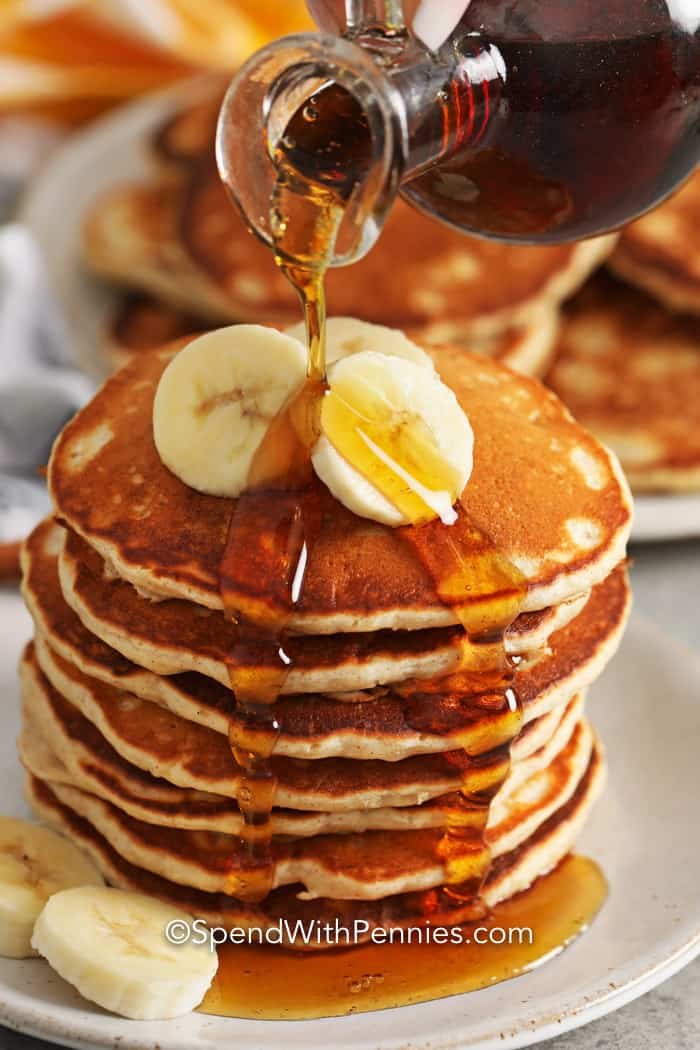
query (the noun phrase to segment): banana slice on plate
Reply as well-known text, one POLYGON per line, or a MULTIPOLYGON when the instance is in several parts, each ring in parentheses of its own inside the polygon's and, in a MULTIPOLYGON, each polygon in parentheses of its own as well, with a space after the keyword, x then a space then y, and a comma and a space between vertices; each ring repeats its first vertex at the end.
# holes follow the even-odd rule
POLYGON ((299 341, 274 329, 256 325, 235 325, 210 332, 192 341, 172 359, 162 375, 154 401, 153 432, 157 450, 164 464, 186 484, 201 492, 221 497, 236 497, 244 490, 253 457, 269 425, 291 393, 301 385, 306 375, 306 351, 299 341))
POLYGON ((36 921, 32 944, 60 976, 76 987, 84 997, 106 1009, 132 1019, 147 1020, 172 1018, 188 1013, 200 1003, 211 983, 218 967, 218 956, 207 944, 171 943, 165 932, 179 922, 179 931, 191 928, 192 918, 148 896, 106 887, 84 887, 64 891, 51 897, 36 921))
MULTIPOLYGON (((326 321, 326 364, 329 368, 341 359, 359 352, 370 350, 405 359, 434 371, 434 364, 431 357, 422 349, 408 338, 402 331, 348 317, 332 317, 326 321)), ((303 322, 287 329, 286 333, 306 345, 306 333, 305 326, 303 322)))
POLYGON ((403 358, 363 350, 336 362, 329 372, 329 389, 321 408, 321 436, 313 448, 312 461, 317 474, 338 500, 356 514, 393 526, 424 522, 439 516, 447 525, 457 519, 454 506, 471 474, 473 459, 473 435, 470 423, 455 396, 434 371, 428 373, 425 367, 403 358))
POLYGON ((13 958, 23 958, 36 955, 30 944, 35 922, 46 902, 54 893, 71 887, 89 885, 101 886, 104 880, 91 861, 69 841, 55 832, 27 822, 7 817, 0 817, 0 955, 13 958))

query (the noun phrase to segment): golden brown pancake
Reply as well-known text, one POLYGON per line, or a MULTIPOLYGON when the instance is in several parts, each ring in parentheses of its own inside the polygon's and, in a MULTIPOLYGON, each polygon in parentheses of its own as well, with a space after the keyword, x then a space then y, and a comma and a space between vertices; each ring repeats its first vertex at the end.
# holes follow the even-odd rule
POLYGON ((230 320, 230 306, 227 299, 201 268, 196 265, 181 243, 178 232, 178 216, 183 190, 180 179, 169 176, 158 182, 113 187, 98 197, 84 224, 83 245, 87 263, 96 274, 127 288, 157 296, 176 309, 208 317, 209 323, 230 320))
MULTIPOLYGON (((173 340, 196 335, 210 329, 211 325, 205 318, 178 310, 149 295, 137 293, 125 295, 108 322, 105 332, 104 347, 106 356, 116 370, 131 361, 133 355, 159 348, 173 340)), ((471 352, 485 355, 522 374, 541 377, 550 365, 555 351, 559 326, 559 312, 552 309, 545 309, 526 325, 511 327, 488 336, 465 338, 465 348, 471 352)), ((408 333, 415 341, 420 342, 422 333, 408 333)))
MULTIPOLYGON (((424 897, 405 893, 378 901, 301 900, 294 886, 273 891, 261 906, 248 906, 219 894, 204 893, 155 875, 125 860, 108 840, 88 821, 59 800, 49 785, 29 776, 26 785, 27 798, 39 816, 46 822, 69 836, 90 854, 107 879, 114 885, 152 895, 203 918, 210 924, 232 928, 267 927, 280 919, 327 922, 365 920, 370 928, 408 925, 425 920, 424 897)), ((485 903, 490 907, 531 885, 538 876, 552 869, 569 851, 604 783, 605 768, 601 752, 596 747, 586 772, 572 796, 520 847, 499 857, 492 866, 483 893, 485 903)), ((465 913, 456 905, 443 921, 461 922, 465 913)), ((324 945, 312 943, 312 948, 324 945)))
MULTIPOLYGON (((59 695, 43 702, 59 706, 61 698, 79 710, 122 757, 137 767, 181 787, 236 797, 242 783, 226 738, 198 724, 191 723, 153 704, 89 678, 51 651, 43 641, 37 639, 37 649, 25 657, 22 673, 26 696, 54 691, 59 695)), ((306 810, 333 811, 415 805, 458 789, 467 781, 475 791, 500 780, 506 770, 504 755, 486 751, 504 741, 509 731, 509 720, 491 715, 491 739, 486 743, 483 724, 469 721, 454 704, 434 702, 438 717, 449 725, 461 720, 464 739, 453 746, 468 749, 401 757, 401 751, 390 760, 327 758, 310 761, 312 754, 300 760, 276 755, 272 764, 279 781, 276 797, 278 806, 306 810)), ((539 732, 526 733, 513 754, 521 762, 539 742, 539 732)), ((391 740, 392 725, 387 724, 385 743, 391 740)), ((380 737, 383 724, 369 726, 380 737)), ((565 696, 559 703, 563 710, 567 702, 565 696)))
MULTIPOLYGON (((25 545, 23 594, 35 622, 39 650, 48 644, 58 656, 88 676, 166 708, 174 714, 226 735, 229 731, 232 715, 231 693, 227 685, 193 672, 163 677, 137 666, 86 629, 64 599, 58 582, 56 542, 62 531, 48 522, 36 529, 25 545)), ((426 697, 430 715, 440 724, 440 732, 428 732, 425 724, 414 729, 406 719, 403 702, 386 687, 375 690, 337 694, 334 699, 320 696, 284 697, 277 701, 276 713, 281 729, 275 752, 292 757, 362 757, 386 759, 450 749, 449 735, 461 731, 458 723, 451 726, 438 716, 442 698, 426 697)), ((520 671, 526 722, 558 704, 578 683, 587 681, 614 649, 625 619, 628 591, 621 571, 596 589, 596 601, 588 613, 588 627, 577 633, 578 660, 563 657, 571 645, 557 645, 557 658, 531 659, 520 671)), ((519 641, 527 653, 546 644, 547 638, 567 638, 563 631, 570 619, 554 622, 536 647, 532 644, 539 634, 530 621, 538 621, 542 614, 523 614, 514 625, 524 620, 519 641)), ((581 612, 587 598, 571 604, 574 615, 581 612)), ((452 701, 446 700, 445 718, 452 701)), ((132 603, 140 602, 128 591, 132 603)), ((416 713, 418 699, 412 701, 416 713)))
POLYGON ((561 397, 579 421, 616 452, 635 491, 683 491, 700 489, 700 320, 668 313, 648 296, 601 274, 568 307, 556 358, 546 382, 561 397))
MULTIPOLYGON (((227 658, 235 646, 235 628, 218 612, 175 599, 154 603, 139 596, 131 585, 117 578, 105 581, 103 565, 96 553, 75 535, 68 533, 58 564, 63 596, 88 630, 138 665, 161 675, 197 672, 228 686, 227 658)), ((383 631, 326 636, 295 635, 288 638, 285 647, 292 664, 282 688, 283 694, 319 692, 338 696, 341 700, 354 698, 353 693, 413 677, 421 679, 457 672, 462 656, 462 629, 458 627, 407 631, 383 631)), ((595 647, 615 644, 624 621, 627 598, 626 584, 613 573, 602 585, 605 621, 594 624, 599 631, 594 637, 595 647)), ((598 605, 591 598, 570 631, 575 647, 579 646, 580 619, 592 618, 598 605)))
MULTIPOLYGON (((547 307, 542 311, 532 316, 529 323, 509 327, 489 335, 485 334, 481 336, 467 334, 459 344, 471 353, 484 355, 520 373, 540 378, 544 375, 553 358, 559 330, 559 310, 547 307)), ((423 332, 416 341, 428 344, 428 339, 423 332)))
POLYGON ((194 315, 179 311, 147 295, 134 293, 124 297, 115 312, 109 319, 105 334, 105 350, 107 358, 115 369, 121 368, 130 361, 133 355, 163 346, 171 341, 200 334, 210 327, 206 321, 194 315))
MULTIPOLYGON (((368 831, 338 835, 318 835, 307 838, 273 840, 274 887, 302 883, 305 896, 344 899, 376 899, 401 892, 425 890, 449 882, 452 874, 439 858, 438 845, 442 829, 368 831)), ((51 787, 57 797, 96 826, 128 861, 177 882, 210 892, 230 892, 230 873, 240 870, 244 854, 239 838, 219 833, 164 827, 137 820, 103 799, 55 782, 51 787)), ((594 735, 584 719, 578 723, 567 744, 550 764, 530 778, 507 799, 498 822, 490 826, 486 836, 494 858, 517 847, 572 796, 588 767, 593 751, 594 735)))
MULTIPOLYGON (((299 313, 296 296, 275 265, 270 250, 250 235, 217 174, 213 145, 216 108, 221 94, 215 93, 214 99, 200 101, 171 116, 155 137, 155 154, 175 169, 156 182, 118 186, 95 204, 85 227, 85 250, 89 266, 114 281, 162 296, 171 305, 187 309, 214 322, 239 320, 284 325, 296 322, 299 313)), ((375 250, 353 268, 350 281, 345 270, 334 270, 327 276, 330 312, 415 330, 430 342, 461 341, 467 337, 490 336, 513 327, 532 329, 547 308, 550 314, 612 250, 616 237, 553 247, 524 247, 472 239, 425 216, 398 199, 375 250)))
MULTIPOLYGON (((240 835, 243 821, 237 803, 224 795, 178 786, 128 761, 109 742, 99 729, 41 675, 29 650, 22 665, 23 693, 22 732, 18 741, 19 756, 26 769, 43 780, 71 785, 107 800, 134 818, 166 826, 220 831, 240 835)), ((274 808, 271 815, 273 834, 307 835, 370 830, 445 826, 446 803, 454 805, 454 793, 417 806, 327 812, 299 811, 274 808)), ((583 712, 583 696, 574 697, 566 706, 532 722, 520 733, 512 752, 512 767, 499 795, 504 799, 530 776, 547 766, 567 743, 583 712)))
MULTIPOLYGON (((139 597, 130 585, 116 579, 102 582, 95 569, 100 559, 81 541, 69 534, 66 548, 83 551, 62 574, 62 585, 69 604, 90 631, 127 658, 157 674, 176 675, 195 671, 227 687, 229 680, 226 660, 234 645, 234 627, 221 615, 175 599, 155 604, 139 597)), ((283 694, 328 692, 342 703, 352 703, 361 689, 417 678, 416 688, 435 692, 430 679, 459 669, 461 628, 402 632, 372 632, 365 634, 289 637, 286 649, 293 663, 283 687, 283 694), (345 693, 342 687, 354 682, 355 692, 345 693)), ((615 649, 625 624, 629 593, 624 571, 617 571, 597 587, 579 616, 551 636, 547 653, 519 666, 519 678, 531 672, 540 685, 540 691, 561 689, 562 667, 568 669, 567 688, 575 678, 571 691, 583 688, 615 649)))
POLYGON ((650 294, 669 309, 696 314, 700 313, 700 257, 695 248, 700 237, 700 173, 695 173, 677 193, 657 208, 626 228, 609 263, 614 272, 620 277, 650 294))
MULTIPOLYGON (((399 198, 394 205, 375 248, 350 270, 334 269, 327 274, 326 285, 329 313, 339 316, 353 316, 389 326, 409 329, 430 342, 455 342, 473 336, 492 334, 514 325, 528 325, 546 306, 555 307, 573 292, 612 251, 616 237, 553 247, 524 247, 470 238, 424 215, 399 198)), ((298 314, 295 293, 280 271, 275 269, 270 249, 251 238, 220 179, 214 163, 208 159, 194 172, 184 196, 179 227, 181 240, 192 260, 206 273, 231 302, 231 319, 278 321, 281 309, 298 314)))
POLYGON ((209 76, 206 83, 198 84, 195 92, 198 98, 179 108, 165 119, 152 137, 152 149, 160 161, 190 164, 202 157, 214 152, 215 135, 220 106, 228 83, 223 77, 209 76))
MULTIPOLYGON (((431 351, 442 378, 456 393, 475 431, 474 470, 461 500, 469 519, 482 534, 481 554, 495 548, 519 569, 527 585, 523 612, 559 604, 599 583, 622 558, 631 520, 630 497, 615 458, 571 419, 559 401, 538 383, 455 348, 437 348, 431 351)), ((49 467, 49 486, 59 517, 88 541, 118 574, 153 596, 186 598, 209 608, 220 609, 219 570, 234 502, 193 492, 168 471, 159 459, 152 437, 152 404, 158 381, 173 351, 146 353, 105 384, 94 400, 73 419, 56 442, 49 467)), ((443 527, 438 521, 423 527, 419 538, 410 528, 397 530, 357 517, 323 491, 324 525, 309 558, 303 593, 291 624, 293 630, 320 633, 432 627, 455 621, 456 616, 441 603, 410 542, 411 536, 430 544, 443 527)), ((266 532, 251 519, 244 585, 263 602, 271 602, 268 579, 259 562, 266 532)))
MULTIPOLYGON (((98 686, 87 700, 88 685, 72 693, 77 703, 70 702, 43 672, 30 646, 20 666, 23 691, 23 730, 18 746, 23 764, 40 778, 70 785, 101 797, 137 819, 163 826, 221 831, 240 835, 243 821, 235 799, 220 790, 236 783, 230 775, 231 753, 222 755, 222 739, 195 733, 193 738, 202 746, 202 761, 172 762, 174 739, 167 724, 162 744, 157 735, 165 720, 148 703, 131 703, 126 695, 116 701, 98 686), (204 758, 212 763, 211 784, 206 776, 204 758), (175 781, 167 779, 170 768, 175 781)), ((273 834, 305 837, 317 834, 441 827, 458 801, 454 786, 458 781, 458 764, 448 759, 442 777, 444 793, 424 802, 391 808, 389 798, 386 805, 360 809, 296 810, 276 805, 272 812, 273 834)), ((583 700, 577 696, 561 709, 533 723, 519 737, 512 755, 512 768, 498 796, 505 800, 529 778, 549 766, 568 742, 582 714, 583 700)), ((464 769, 465 783, 485 784, 499 764, 492 760, 477 763, 472 773, 464 769)), ((362 776, 361 764, 334 763, 342 784, 362 776)), ((283 799, 294 793, 294 764, 281 764, 283 799)), ((54 665, 51 678, 70 688, 70 678, 54 665)), ((392 779, 399 782, 392 765, 384 765, 387 796, 392 779)), ((427 763, 426 780, 437 771, 436 763, 427 763)), ((414 761, 403 776, 403 780, 419 767, 414 761)), ((378 765, 368 770, 376 780, 378 765)))

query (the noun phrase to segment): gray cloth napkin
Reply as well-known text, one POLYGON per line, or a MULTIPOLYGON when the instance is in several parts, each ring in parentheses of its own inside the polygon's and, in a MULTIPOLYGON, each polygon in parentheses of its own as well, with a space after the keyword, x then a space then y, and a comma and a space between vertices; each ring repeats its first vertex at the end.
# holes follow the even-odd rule
POLYGON ((10 224, 0 228, 0 543, 21 539, 46 512, 49 505, 44 483, 37 471, 46 464, 53 440, 63 425, 90 396, 94 388, 94 383, 71 365, 65 332, 56 303, 51 295, 38 246, 27 229, 18 224, 10 224))

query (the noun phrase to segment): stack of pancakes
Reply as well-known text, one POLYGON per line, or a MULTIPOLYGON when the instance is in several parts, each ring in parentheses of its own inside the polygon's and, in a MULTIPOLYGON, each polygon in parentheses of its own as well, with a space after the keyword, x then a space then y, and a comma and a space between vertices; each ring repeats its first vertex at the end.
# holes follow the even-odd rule
POLYGON ((546 379, 580 421, 616 451, 635 492, 683 492, 700 490, 700 260, 694 248, 700 233, 700 174, 696 174, 667 202, 625 229, 608 264, 616 279, 605 273, 596 275, 566 309, 555 360, 546 379))
MULTIPOLYGON (((583 711, 586 690, 613 654, 623 630, 629 599, 623 553, 630 526, 630 499, 615 460, 539 384, 459 349, 435 348, 433 358, 445 382, 454 389, 475 430, 475 465, 461 501, 470 520, 526 584, 521 610, 504 637, 525 719, 507 760, 502 747, 490 750, 505 712, 456 688, 465 634, 406 539, 407 533, 356 517, 328 495, 320 537, 312 549, 287 645, 293 665, 274 711, 281 730, 271 762, 277 783, 272 812, 273 890, 257 905, 231 897, 231 878, 244 862, 238 803, 243 781, 226 736, 237 713, 227 670, 236 630, 223 615, 218 576, 234 502, 202 495, 187 488, 160 463, 151 435, 152 398, 173 349, 140 354, 67 427, 53 449, 49 482, 57 516, 38 527, 24 548, 24 594, 37 631, 22 660, 23 728, 18 748, 27 773, 27 793, 38 815, 86 848, 111 883, 149 893, 222 925, 262 927, 287 920, 365 920, 371 927, 423 922, 452 874, 440 846, 459 799, 506 779, 490 805, 486 841, 492 856, 482 895, 488 906, 526 889, 570 851, 604 780, 603 751, 583 711)), ((271 587, 251 563, 249 587, 264 598, 271 587)), ((456 903, 449 921, 461 921, 456 903)))
MULTIPOLYGON (((162 345, 165 341, 224 323, 241 321, 289 326, 300 319, 296 295, 275 265, 271 251, 249 234, 220 181, 214 161, 214 133, 223 87, 215 82, 207 95, 171 115, 145 145, 154 165, 150 181, 118 186, 92 204, 84 232, 84 253, 90 270, 123 289, 131 289, 105 332, 106 353, 117 366, 137 352, 162 345)), ((350 316, 407 330, 420 341, 461 343, 529 375, 542 375, 550 362, 556 338, 559 305, 614 248, 615 236, 575 245, 524 248, 469 238, 397 201, 375 250, 350 270, 333 270, 327 280, 329 315, 350 316)))

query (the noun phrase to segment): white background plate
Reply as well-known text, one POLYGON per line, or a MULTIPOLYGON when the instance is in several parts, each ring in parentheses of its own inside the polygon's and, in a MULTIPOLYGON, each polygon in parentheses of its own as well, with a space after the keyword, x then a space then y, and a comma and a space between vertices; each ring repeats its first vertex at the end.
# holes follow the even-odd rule
POLYGON ((676 539, 683 539, 700 536, 700 493, 683 495, 640 495, 635 498, 635 518, 632 536, 632 542, 662 541, 676 539))
MULTIPOLYGON (((589 710, 607 745, 611 781, 580 847, 600 861, 611 884, 610 897, 590 930, 562 955, 531 974, 479 992, 412 1007, 325 1021, 280 1023, 226 1020, 195 1014, 177 1021, 153 1023, 125 1022, 88 1005, 41 962, 0 960, 0 1022, 73 1047, 117 1047, 124 1050, 211 1050, 234 1046, 238 1050, 351 1050, 454 1050, 505 1050, 526 1046, 599 1017, 654 987, 700 952, 700 843, 697 833, 698 764, 696 743, 700 738, 700 660, 639 618, 633 620, 618 657, 592 691, 589 710)), ((29 635, 29 622, 15 593, 0 592, 0 808, 9 814, 26 815, 14 745, 18 727, 18 693, 15 666, 23 639, 29 635)))
MULTIPOLYGON (((47 263, 50 281, 64 312, 74 355, 80 366, 93 375, 102 377, 108 366, 101 354, 105 326, 121 297, 118 293, 90 277, 81 263, 80 235, 85 218, 95 200, 110 188, 126 181, 143 180, 155 171, 155 165, 144 144, 152 130, 187 97, 192 98, 206 88, 206 81, 182 85, 120 109, 74 136, 52 156, 28 191, 19 218, 28 225, 40 243, 47 263)), ((664 497, 641 496, 637 501, 637 513, 632 541, 662 540, 700 535, 700 497, 694 496, 664 497)))
POLYGON ((158 169, 147 147, 148 135, 186 99, 195 99, 206 86, 206 78, 175 87, 119 109, 70 137, 66 143, 55 151, 26 191, 18 219, 30 228, 42 248, 51 285, 67 322, 72 351, 79 365, 93 375, 101 377, 108 371, 108 365, 101 352, 105 324, 122 297, 119 293, 89 276, 82 263, 81 234, 85 219, 97 199, 113 187, 126 182, 145 180, 158 169))

